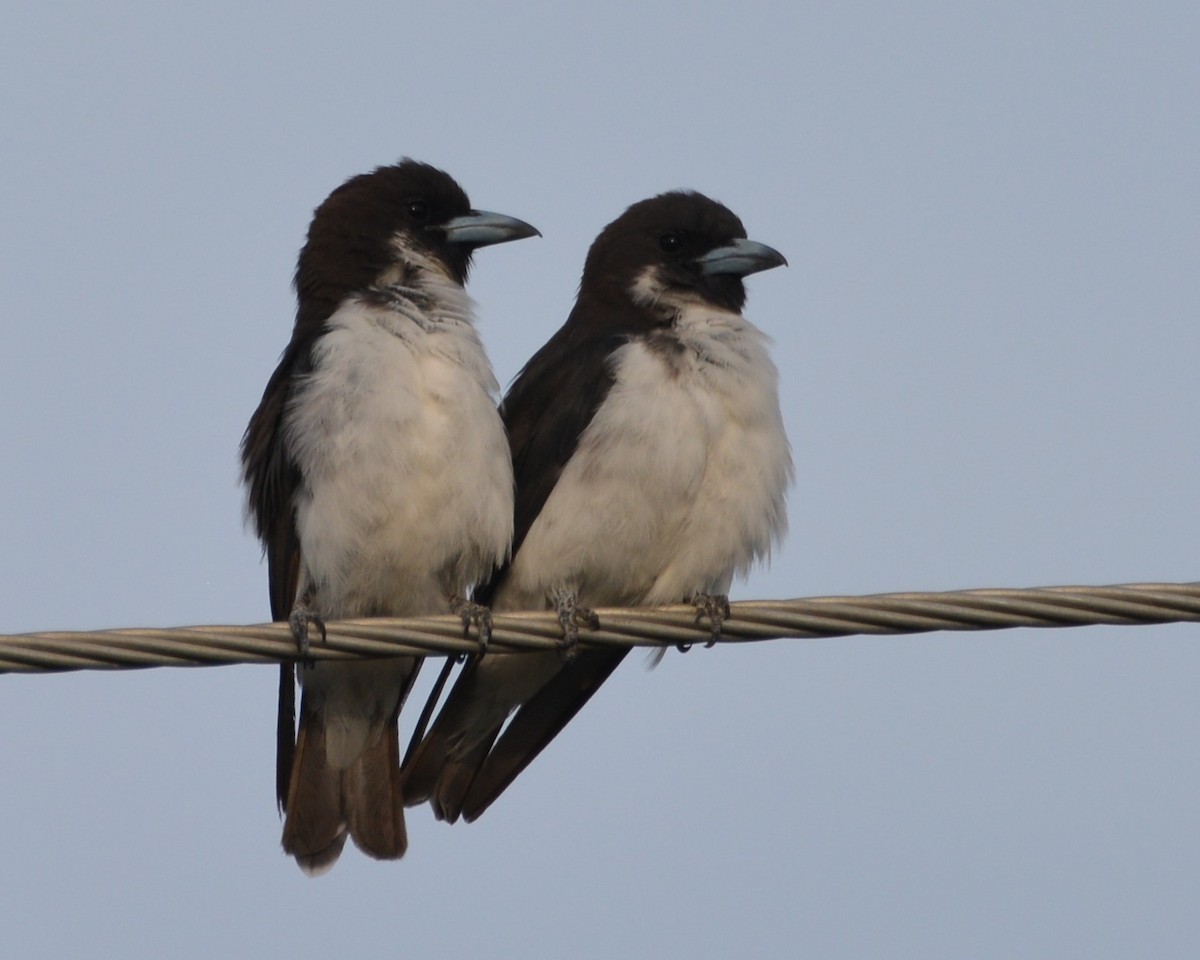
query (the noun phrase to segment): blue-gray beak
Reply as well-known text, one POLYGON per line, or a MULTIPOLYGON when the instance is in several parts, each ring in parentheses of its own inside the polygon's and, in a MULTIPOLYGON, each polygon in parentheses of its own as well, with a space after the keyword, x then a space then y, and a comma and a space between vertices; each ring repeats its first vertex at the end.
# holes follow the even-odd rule
POLYGON ((469 213, 452 219, 444 224, 443 229, 449 242, 468 245, 472 247, 480 247, 535 236, 541 236, 537 229, 524 221, 501 214, 484 211, 473 211, 469 213))
POLYGON ((716 248, 696 259, 702 271, 705 275, 725 274, 744 276, 787 264, 786 258, 775 249, 759 242, 746 239, 737 239, 729 244, 716 248))

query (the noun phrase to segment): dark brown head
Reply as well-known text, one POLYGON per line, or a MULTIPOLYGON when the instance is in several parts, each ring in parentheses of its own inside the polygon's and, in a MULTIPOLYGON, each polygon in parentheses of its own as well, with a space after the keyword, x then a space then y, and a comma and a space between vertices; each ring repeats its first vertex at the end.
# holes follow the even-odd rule
POLYGON ((602 231, 588 252, 580 288, 580 300, 597 292, 632 294, 635 301, 642 302, 659 293, 690 297, 739 312, 745 301, 744 276, 787 263, 781 254, 766 245, 748 240, 741 220, 726 207, 696 192, 675 190, 634 204, 602 231))
POLYGON ((300 304, 299 322, 323 322, 348 296, 368 290, 403 259, 405 251, 436 261, 455 282, 465 284, 473 251, 482 246, 537 235, 537 229, 515 218, 473 210, 466 194, 451 176, 429 165, 408 159, 352 178, 334 190, 316 210, 296 268, 295 285, 300 304))

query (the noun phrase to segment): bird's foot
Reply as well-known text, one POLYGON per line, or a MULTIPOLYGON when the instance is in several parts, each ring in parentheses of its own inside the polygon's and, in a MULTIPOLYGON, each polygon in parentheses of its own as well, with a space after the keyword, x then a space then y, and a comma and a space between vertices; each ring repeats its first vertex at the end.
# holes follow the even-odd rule
POLYGON ((288 620, 291 631, 299 652, 303 658, 308 659, 310 647, 310 624, 315 625, 320 633, 320 639, 322 643, 326 642, 327 634, 325 623, 304 600, 298 600, 292 610, 288 620))
POLYGON ((593 630, 599 629, 600 625, 599 619, 593 610, 580 604, 577 595, 574 591, 567 591, 558 594, 555 599, 555 608, 563 634, 559 644, 559 654, 564 663, 574 658, 579 640, 579 632, 581 627, 585 626, 593 630))
MULTIPOLYGON (((710 638, 704 647, 711 648, 720 638, 724 622, 731 617, 731 610, 728 596, 724 594, 711 594, 699 592, 692 595, 690 601, 696 609, 695 623, 699 624, 702 619, 707 618, 711 625, 711 631, 710 638)), ((691 648, 691 644, 678 644, 676 648, 685 653, 691 648)))
POLYGON ((469 637, 471 626, 475 626, 477 630, 479 647, 478 653, 481 657, 487 650, 492 631, 492 617, 490 607, 467 600, 460 596, 452 596, 448 598, 450 611, 459 616, 463 622, 464 632, 464 638, 469 637))

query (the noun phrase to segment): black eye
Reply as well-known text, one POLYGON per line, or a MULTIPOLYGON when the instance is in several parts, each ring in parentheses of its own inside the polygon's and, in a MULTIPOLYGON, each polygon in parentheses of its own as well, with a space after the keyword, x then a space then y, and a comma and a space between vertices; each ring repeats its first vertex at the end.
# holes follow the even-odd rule
POLYGON ((428 218, 429 214, 428 204, 422 200, 411 200, 407 206, 407 212, 411 219, 418 222, 423 222, 428 218))
POLYGON ((660 247, 664 252, 671 253, 677 252, 683 245, 683 237, 680 233, 674 232, 668 232, 660 236, 659 241, 660 247))

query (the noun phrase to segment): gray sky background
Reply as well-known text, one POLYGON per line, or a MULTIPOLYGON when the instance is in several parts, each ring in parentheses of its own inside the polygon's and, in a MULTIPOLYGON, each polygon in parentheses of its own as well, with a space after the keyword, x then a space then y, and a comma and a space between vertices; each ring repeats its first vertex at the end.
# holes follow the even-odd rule
MULTIPOLYGON (((242 521, 235 448, 292 325, 291 270, 313 207, 344 178, 407 154, 450 170, 478 205, 532 221, 545 238, 481 252, 471 288, 497 374, 504 383, 567 316, 590 239, 630 203, 668 188, 695 187, 728 204, 792 266, 751 278, 748 314, 773 336, 797 470, 788 543, 734 598, 1198 578, 1200 342, 1200 8, 1194 3, 746 3, 727 4, 384 3, 282 4, 23 3, 6 11, 0 39, 0 176, 2 632, 262 621, 268 614, 265 567, 242 521)), ((330 876, 311 882, 280 851, 272 781, 275 672, 266 666, 0 678, 0 921, 7 957, 474 956, 573 957, 1194 957, 1199 949, 1200 644, 1194 625, 773 643, 672 655, 653 673, 632 657, 569 729, 478 824, 451 828, 413 810, 407 858, 379 865, 349 850, 330 876)))

